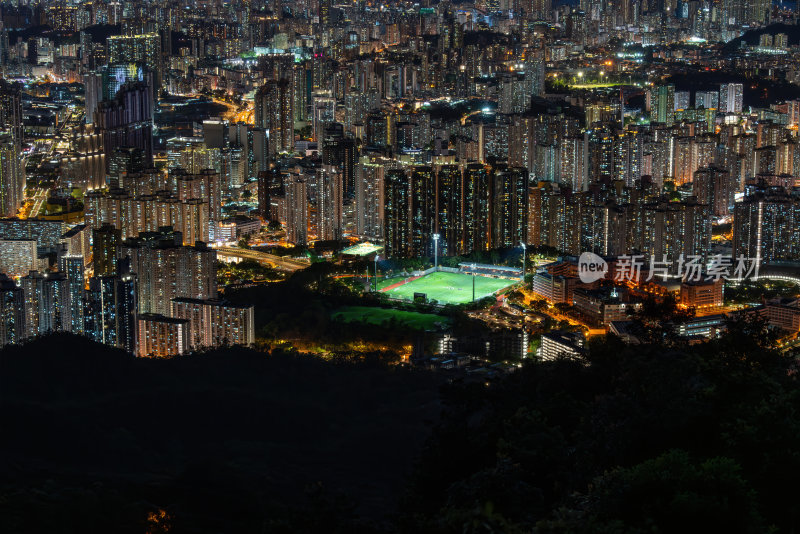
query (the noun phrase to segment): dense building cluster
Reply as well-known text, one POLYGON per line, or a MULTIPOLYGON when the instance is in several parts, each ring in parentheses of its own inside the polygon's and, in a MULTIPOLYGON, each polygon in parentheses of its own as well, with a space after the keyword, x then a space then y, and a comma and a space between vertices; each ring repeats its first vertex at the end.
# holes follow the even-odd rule
POLYGON ((0 221, 3 280, 1 290, 3 326, 0 345, 18 342, 51 332, 73 332, 142 356, 164 356, 228 344, 254 344, 253 308, 229 304, 218 298, 216 275, 216 252, 200 242, 193 246, 184 246, 182 234, 167 227, 158 232, 141 232, 138 237, 124 239, 120 230, 107 224, 93 230, 93 251, 89 249, 89 228, 82 224, 62 234, 64 224, 57 221, 6 219, 0 221), (93 276, 86 278, 87 259, 93 262, 93 276), (49 269, 49 260, 55 258, 57 270, 49 269), (161 338, 163 331, 168 331, 171 335, 161 338))

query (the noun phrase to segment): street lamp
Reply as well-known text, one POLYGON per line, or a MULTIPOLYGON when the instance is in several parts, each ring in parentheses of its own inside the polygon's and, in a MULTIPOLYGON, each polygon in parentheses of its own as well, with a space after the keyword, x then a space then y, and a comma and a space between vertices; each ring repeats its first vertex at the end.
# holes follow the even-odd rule
POLYGON ((523 267, 522 276, 523 288, 525 284, 526 266, 526 244, 522 241, 521 246, 523 250, 523 267))
POLYGON ((438 233, 434 233, 432 237, 433 237, 434 243, 434 259, 435 261, 434 272, 438 271, 438 242, 440 238, 440 234, 438 233))

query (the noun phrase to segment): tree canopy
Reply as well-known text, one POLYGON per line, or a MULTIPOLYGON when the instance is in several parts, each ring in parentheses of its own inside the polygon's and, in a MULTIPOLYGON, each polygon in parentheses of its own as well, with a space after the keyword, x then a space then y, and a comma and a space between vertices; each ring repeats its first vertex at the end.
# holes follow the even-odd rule
POLYGON ((141 360, 73 336, 54 336, 0 351, 0 417, 4 437, 0 443, 0 532, 303 532, 548 533, 795 532, 800 526, 793 488, 800 475, 800 396, 795 358, 775 350, 763 321, 737 318, 720 339, 697 345, 658 342, 630 347, 611 336, 590 342, 586 358, 531 362, 489 383, 469 377, 444 381, 442 376, 365 358, 359 363, 233 348, 166 360, 141 360))

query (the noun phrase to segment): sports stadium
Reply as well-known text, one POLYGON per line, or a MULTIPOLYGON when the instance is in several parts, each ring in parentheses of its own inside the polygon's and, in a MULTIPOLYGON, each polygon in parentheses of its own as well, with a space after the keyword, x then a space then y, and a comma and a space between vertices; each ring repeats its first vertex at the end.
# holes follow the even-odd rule
POLYGON ((409 301, 414 300, 423 295, 428 302, 435 301, 441 304, 465 304, 495 294, 520 281, 521 270, 507 267, 490 265, 462 264, 459 269, 445 268, 431 269, 415 276, 388 279, 378 284, 378 289, 390 297, 409 301))

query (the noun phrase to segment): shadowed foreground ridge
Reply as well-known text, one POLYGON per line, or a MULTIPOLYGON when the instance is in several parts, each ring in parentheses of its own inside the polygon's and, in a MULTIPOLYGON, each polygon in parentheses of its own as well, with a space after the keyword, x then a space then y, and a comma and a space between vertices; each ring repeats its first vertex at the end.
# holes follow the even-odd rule
POLYGON ((668 337, 650 345, 626 346, 613 337, 591 344, 588 361, 566 360, 526 366, 487 392, 470 387, 448 388, 443 397, 447 408, 419 470, 407 507, 419 511, 417 525, 434 525, 438 532, 460 532, 464 524, 469 532, 593 533, 598 532, 797 532, 800 520, 792 490, 800 472, 800 418, 796 409, 800 399, 795 360, 772 349, 772 338, 762 320, 733 320, 723 338, 699 345, 672 344, 668 337))
POLYGON ((328 524, 351 525, 354 511, 377 520, 392 512, 414 458, 438 413, 437 386, 433 376, 375 365, 325 362, 315 358, 259 353, 235 347, 173 360, 142 360, 70 335, 56 335, 0 352, 0 472, 3 497, 0 501, 0 532, 142 532, 147 513, 167 509, 176 529, 194 532, 257 532, 266 524, 273 531, 284 523, 314 530, 328 524), (296 509, 315 509, 314 518, 292 511, 296 509))
POLYGON ((369 363, 329 363, 314 358, 231 349, 173 360, 138 360, 70 336, 52 337, 0 353, 2 393, 0 415, 4 438, 0 443, 0 532, 15 532, 243 532, 593 533, 598 532, 796 532, 800 527, 793 489, 800 476, 800 421, 795 359, 775 351, 763 321, 747 320, 732 323, 724 337, 699 346, 657 342, 631 347, 612 337, 591 344, 587 361, 565 360, 529 364, 488 386, 481 381, 453 381, 440 389, 437 376, 369 363))

